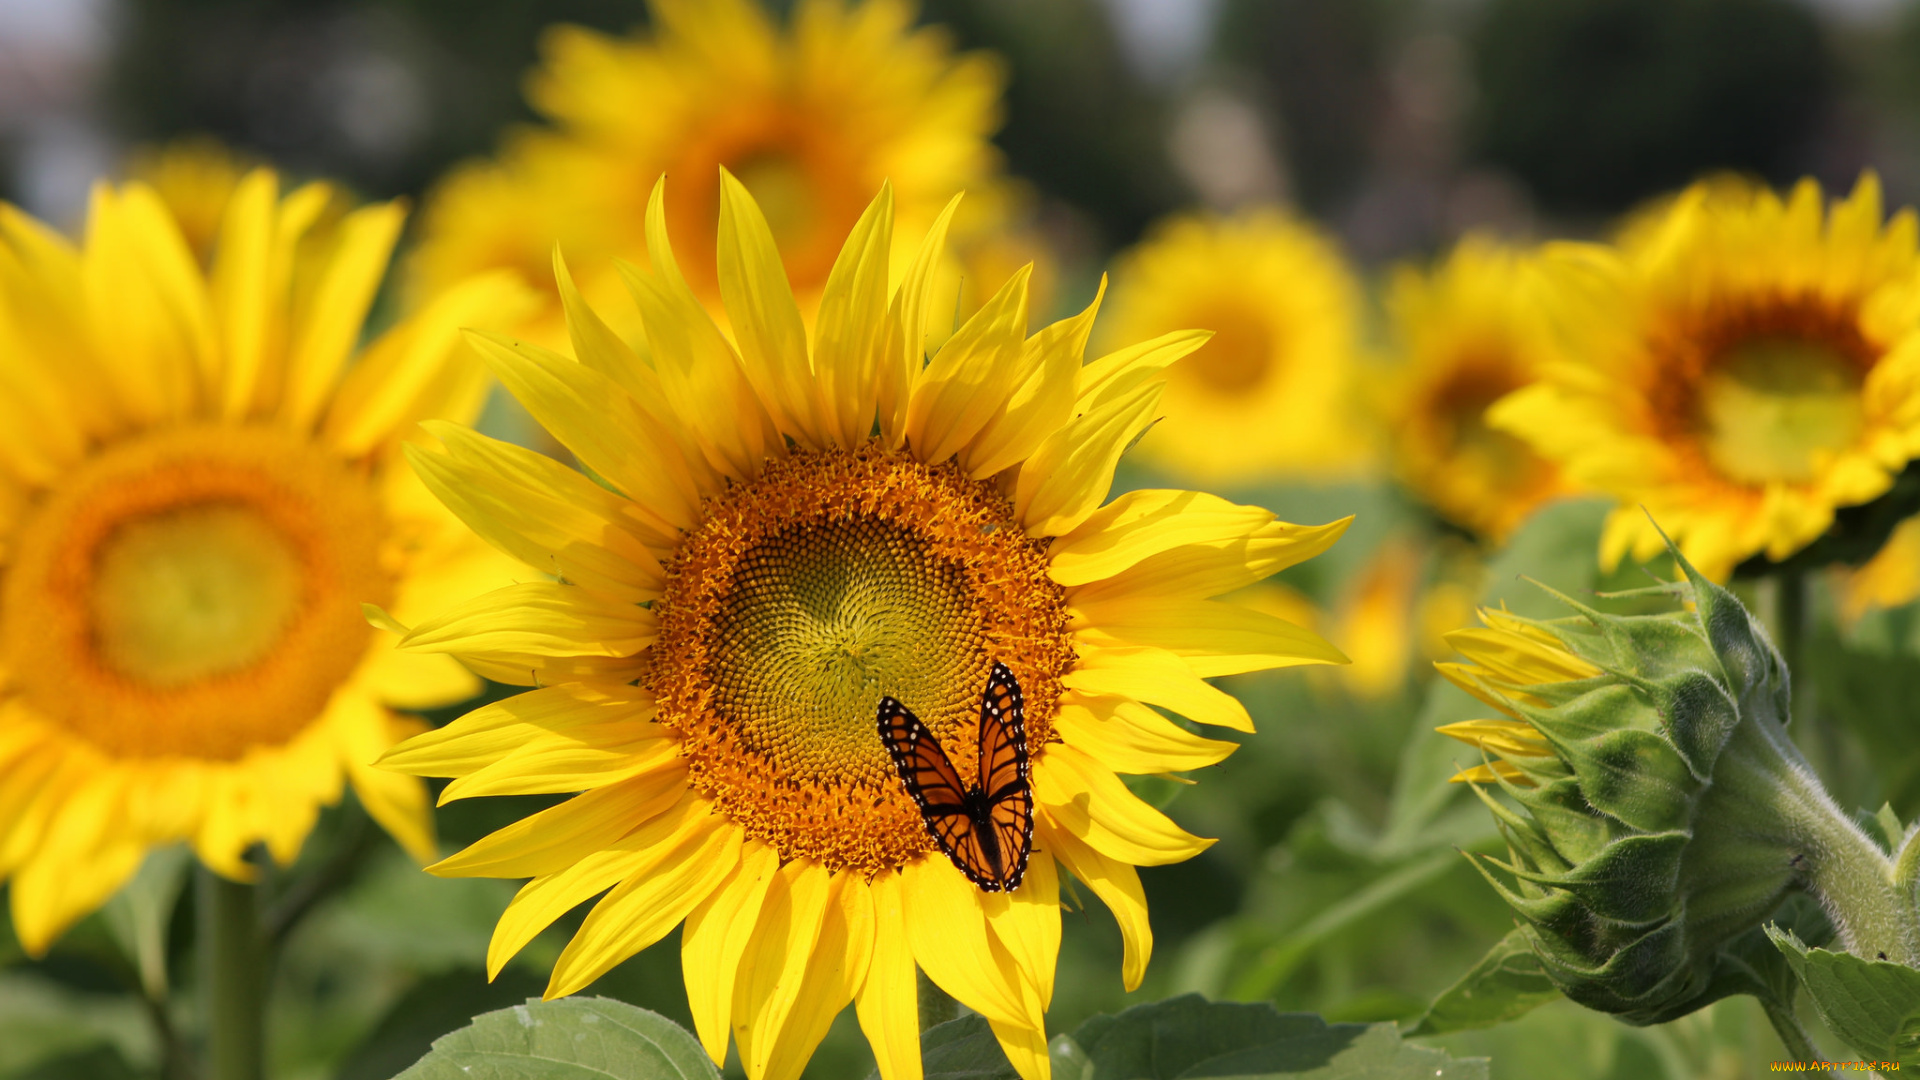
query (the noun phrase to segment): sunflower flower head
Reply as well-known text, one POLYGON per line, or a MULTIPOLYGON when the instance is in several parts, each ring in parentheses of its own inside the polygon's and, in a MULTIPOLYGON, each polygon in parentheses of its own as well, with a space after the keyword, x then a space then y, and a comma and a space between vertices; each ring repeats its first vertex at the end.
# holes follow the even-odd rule
POLYGON ((1484 627, 1455 631, 1448 640, 1470 662, 1437 664, 1446 677, 1503 715, 1439 729, 1480 749, 1487 761, 1454 778, 1473 783, 1508 839, 1508 859, 1474 856, 1475 864, 1522 919, 1521 931, 1553 981, 1573 1000, 1638 1025, 1665 1022, 1732 993, 1772 994, 1749 961, 1752 953, 1771 954, 1759 927, 1795 892, 1808 891, 1828 906, 1847 948, 1864 956, 1910 958, 1915 946, 1907 920, 1870 917, 1898 907, 1888 857, 1832 802, 1786 735, 1790 676, 1761 627, 1734 597, 1681 560, 1685 581, 1645 592, 1670 595, 1680 609, 1656 615, 1611 616, 1567 600, 1577 614, 1548 622, 1483 610, 1484 627), (1884 886, 1861 887, 1861 865, 1886 869, 1884 886))
MULTIPOLYGON (((882 180, 890 178, 901 224, 924 232, 952 193, 966 187, 977 194, 954 228, 965 237, 991 237, 1014 192, 998 181, 999 159, 989 140, 1000 121, 1001 66, 984 54, 955 55, 942 30, 914 26, 914 6, 906 0, 802 0, 783 28, 754 0, 650 0, 651 30, 619 38, 568 25, 550 29, 542 41, 543 61, 527 82, 530 102, 552 125, 510 138, 498 159, 458 170, 427 199, 422 242, 412 261, 415 284, 429 291, 480 269, 511 266, 535 281, 551 282, 550 256, 556 242, 569 254, 582 292, 624 334, 634 319, 611 259, 647 249, 647 193, 662 174, 677 178, 667 228, 690 286, 712 308, 720 311, 719 267, 713 262, 721 166, 752 190, 775 235, 785 269, 809 316, 845 236, 882 180)), ((526 328, 527 335, 555 347, 568 340, 557 291, 526 328)))
POLYGON ((1622 499, 1602 538, 1602 562, 1654 557, 1663 543, 1639 508, 1643 506, 1671 530, 1687 557, 1717 581, 1750 556, 1782 560, 1827 531, 1837 508, 1868 502, 1884 492, 1920 445, 1920 252, 1910 210, 1883 221, 1879 184, 1870 174, 1829 210, 1816 183, 1804 180, 1786 197, 1734 181, 1704 182, 1633 223, 1614 246, 1562 245, 1549 251, 1549 299, 1562 332, 1545 378, 1494 405, 1488 421, 1523 438, 1577 483, 1622 499))
POLYGON ((1442 516, 1496 546, 1542 502, 1564 490, 1559 471, 1513 435, 1488 426, 1484 413, 1495 401, 1535 381, 1547 353, 1544 331, 1528 294, 1530 276, 1523 254, 1472 236, 1461 242, 1431 274, 1403 268, 1393 279, 1388 304, 1404 366, 1388 410, 1395 468, 1401 480, 1442 516))
POLYGON ((94 189, 84 241, 76 246, 8 206, 0 209, 0 669, 0 873, 9 879, 14 930, 32 954, 115 891, 151 847, 185 840, 213 870, 244 880, 254 843, 284 864, 296 855, 320 807, 338 800, 346 779, 370 814, 420 858, 434 854, 424 788, 368 764, 414 725, 392 710, 455 702, 478 688, 471 675, 442 658, 398 654, 359 614, 368 599, 412 611, 444 589, 470 590, 506 568, 431 500, 398 458, 398 439, 424 416, 471 417, 484 388, 484 372, 459 341, 456 328, 513 309, 524 290, 499 274, 464 282, 361 349, 362 326, 403 218, 397 205, 364 206, 325 230, 314 225, 336 195, 318 183, 283 194, 273 173, 257 169, 234 182, 204 272, 160 194, 142 182, 94 189))
POLYGON ((1101 336, 1104 345, 1137 340, 1189 326, 1209 327, 1215 333, 1190 359, 1167 373, 1166 416, 1140 450, 1153 464, 1207 481, 1241 481, 1274 473, 1324 477, 1350 473, 1365 464, 1368 448, 1354 404, 1360 301, 1358 285, 1334 243, 1307 224, 1274 209, 1251 209, 1232 216, 1190 215, 1171 218, 1116 263, 1112 317, 1101 336))
POLYGON ((949 208, 896 280, 891 191, 885 188, 857 220, 828 277, 816 323, 806 328, 767 219, 741 182, 722 174, 716 263, 731 335, 710 317, 674 257, 662 184, 651 197, 646 267, 622 269, 645 325, 644 356, 610 331, 555 260, 576 359, 494 334, 475 337, 500 378, 600 482, 451 424, 434 428, 444 447, 412 454, 424 481, 485 538, 552 578, 485 595, 410 630, 406 651, 451 654, 493 678, 540 686, 397 746, 383 762, 407 773, 455 777, 442 796, 580 792, 443 860, 436 873, 532 878, 501 917, 488 960, 494 972, 560 914, 604 892, 555 965, 548 995, 570 994, 681 924, 685 979, 698 1035, 717 1062, 733 1038, 754 1080, 796 1077, 836 1014, 853 1001, 885 1078, 920 1076, 915 968, 987 1019, 1023 1077, 1049 1074, 1044 1022, 1059 941, 1061 873, 1076 876, 1114 910, 1126 939, 1125 984, 1138 986, 1152 943, 1136 867, 1184 860, 1208 846, 1132 795, 1118 774, 1176 772, 1217 762, 1233 750, 1162 715, 1249 730, 1247 712, 1206 677, 1343 658, 1326 643, 1286 621, 1216 599, 1325 549, 1346 523, 1305 529, 1201 493, 1151 489, 1104 501, 1118 457, 1154 416, 1166 367, 1204 342, 1204 332, 1175 333, 1082 363, 1095 308, 1028 334, 1028 274, 1017 273, 928 359, 924 344, 949 208), (917 715, 963 774, 975 768, 989 671, 999 662, 1019 681, 1031 764, 1032 854, 1016 890, 978 888, 937 848, 875 725, 883 697, 917 715))

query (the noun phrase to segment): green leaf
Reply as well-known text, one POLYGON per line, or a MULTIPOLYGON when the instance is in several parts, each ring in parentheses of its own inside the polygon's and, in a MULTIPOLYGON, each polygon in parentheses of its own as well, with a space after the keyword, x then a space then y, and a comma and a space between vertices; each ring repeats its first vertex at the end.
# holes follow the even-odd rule
POLYGON ((1329 1024, 1314 1014, 1277 1012, 1271 1005, 1210 1002, 1197 995, 1186 995, 1091 1019, 1074 1032, 1072 1040, 1092 1065, 1091 1080, 1178 1080, 1202 1077, 1229 1077, 1245 1080, 1288 1077, 1318 1080, 1414 1080, 1485 1080, 1489 1073, 1486 1059, 1452 1059, 1443 1052, 1403 1042, 1395 1024, 1329 1024))
POLYGON ((1871 1060, 1894 1060, 1909 1066, 1920 1065, 1920 971, 1887 961, 1870 961, 1846 953, 1808 947, 1792 932, 1769 926, 1768 934, 1809 993, 1829 1028, 1864 1058, 1871 1060))
POLYGON ((661 1015, 605 998, 568 998, 547 1002, 535 1001, 475 1017, 472 1024, 438 1039, 429 1053, 395 1080, 719 1080, 719 1073, 693 1036, 661 1015))
POLYGON ((1409 1034, 1422 1035, 1483 1028, 1513 1020, 1561 996, 1518 928, 1494 945, 1475 967, 1436 999, 1409 1034))
MULTIPOLYGON (((925 1080, 1018 1080, 1017 1075, 993 1035, 985 1019, 977 1015, 970 1015, 926 1029, 922 1035, 922 1060, 925 1080)), ((868 1080, 879 1080, 877 1071, 868 1080)))

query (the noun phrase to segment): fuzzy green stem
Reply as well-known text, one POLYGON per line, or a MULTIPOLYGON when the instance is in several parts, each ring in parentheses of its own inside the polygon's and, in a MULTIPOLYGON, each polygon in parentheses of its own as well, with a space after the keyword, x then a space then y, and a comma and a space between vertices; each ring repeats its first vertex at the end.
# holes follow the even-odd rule
POLYGON ((197 892, 201 972, 207 1041, 208 1080, 262 1080, 264 1068, 266 945, 260 927, 255 886, 224 879, 203 866, 198 869, 197 892))
POLYGON ((957 1019, 960 1014, 960 1007, 957 1001, 929 979, 923 971, 917 974, 919 1016, 921 1031, 926 1031, 937 1025, 957 1019))
POLYGON ((1885 959, 1920 967, 1920 919, 1897 878, 1894 862, 1838 805, 1778 723, 1755 715, 1736 729, 1715 768, 1713 799, 1721 804, 1712 816, 1739 825, 1739 836, 1784 853, 1793 872, 1821 901, 1835 925, 1840 946, 1864 959, 1885 959))
POLYGON ((1791 1003, 1778 1001, 1770 997, 1761 997, 1760 1001, 1767 1018, 1782 1042, 1789 1060, 1808 1062, 1823 1060, 1811 1038, 1794 1014, 1791 1003))

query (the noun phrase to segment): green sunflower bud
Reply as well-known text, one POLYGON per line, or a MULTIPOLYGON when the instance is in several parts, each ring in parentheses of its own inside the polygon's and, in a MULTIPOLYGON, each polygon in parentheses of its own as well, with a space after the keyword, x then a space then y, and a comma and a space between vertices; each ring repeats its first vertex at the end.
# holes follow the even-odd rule
POLYGON ((1787 736, 1790 674, 1763 629, 1732 594, 1704 579, 1681 559, 1685 581, 1638 594, 1668 594, 1680 609, 1653 615, 1609 615, 1561 596, 1575 614, 1546 622, 1485 610, 1483 627, 1454 632, 1448 641, 1472 663, 1438 665, 1445 676, 1508 717, 1449 725, 1439 730, 1483 749, 1487 762, 1454 778, 1471 782, 1497 819, 1509 845, 1509 859, 1475 856, 1475 864, 1522 918, 1522 932, 1550 978, 1570 999, 1637 1024, 1661 1023, 1733 993, 1769 994, 1752 958, 1756 932, 1795 893, 1810 892, 1826 911, 1841 946, 1858 956, 1915 964, 1919 934, 1888 857, 1830 797, 1787 736))

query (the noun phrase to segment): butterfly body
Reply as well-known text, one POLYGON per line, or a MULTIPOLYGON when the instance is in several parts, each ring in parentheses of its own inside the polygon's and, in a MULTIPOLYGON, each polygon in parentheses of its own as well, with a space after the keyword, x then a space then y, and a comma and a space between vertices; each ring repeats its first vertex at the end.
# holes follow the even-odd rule
POLYGON ((986 892, 1017 890, 1031 852, 1033 821, 1029 755, 1025 735, 1022 700, 1018 684, 1006 666, 995 661, 981 704, 977 780, 964 779, 931 731, 895 698, 883 698, 878 708, 878 726, 883 741, 932 838, 969 880, 986 892))

